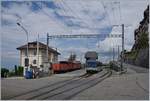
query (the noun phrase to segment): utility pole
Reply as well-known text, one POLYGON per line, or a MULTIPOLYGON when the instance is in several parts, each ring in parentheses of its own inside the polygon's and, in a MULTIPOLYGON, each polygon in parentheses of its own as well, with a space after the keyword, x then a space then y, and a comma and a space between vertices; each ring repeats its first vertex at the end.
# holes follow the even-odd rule
POLYGON ((19 23, 16 24, 21 27, 25 32, 27 37, 27 50, 26 51, 27 55, 26 53, 25 66, 26 68, 24 68, 23 73, 24 77, 25 76, 25 72, 27 67, 27 70, 30 70, 29 61, 29 43, 28 45, 29 41, 29 34, 27 30, 28 29, 26 29, 19 23))
POLYGON ((113 46, 113 63, 114 61, 115 55, 114 48, 113 46))
POLYGON ((83 53, 81 51, 81 57, 80 55, 81 59, 82 60, 80 60, 82 65, 83 61, 83 53))
POLYGON ((38 33, 37 45, 37 68, 39 68, 39 35, 38 33))
POLYGON ((48 54, 49 46, 49 34, 47 32, 47 47, 46 54, 47 62, 49 62, 49 52, 48 54))
POLYGON ((119 44, 118 46, 118 61, 119 63, 120 55, 119 44))
MULTIPOLYGON (((117 61, 119 64, 120 55, 119 44, 118 46, 118 61, 117 61)), ((118 72, 120 70, 118 66, 118 72)))
MULTIPOLYGON (((121 59, 121 72, 123 68, 124 56, 124 24, 121 24, 122 30, 122 46, 121 59)), ((121 25, 114 25, 112 26, 117 26, 117 27, 121 25)), ((129 26, 129 25, 128 24, 128 26, 129 26)))
POLYGON ((123 68, 124 56, 124 24, 122 24, 122 46, 121 59, 121 72, 123 68))
POLYGON ((16 24, 21 27, 25 32, 27 36, 27 58, 28 58, 29 46, 28 44, 29 40, 28 42, 29 38, 28 35, 29 37, 28 32, 20 23, 18 23, 16 24))

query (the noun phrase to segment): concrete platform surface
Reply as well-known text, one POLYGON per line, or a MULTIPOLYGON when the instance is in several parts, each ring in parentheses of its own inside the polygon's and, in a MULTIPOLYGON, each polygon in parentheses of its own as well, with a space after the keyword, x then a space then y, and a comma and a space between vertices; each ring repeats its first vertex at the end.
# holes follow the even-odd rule
POLYGON ((132 70, 129 68, 127 68, 127 73, 122 75, 113 74, 110 78, 108 78, 102 82, 91 88, 86 90, 75 96, 74 96, 72 100, 148 100, 149 98, 149 73, 138 73, 133 70, 132 70))
MULTIPOLYGON (((133 68, 132 70, 128 64, 127 72, 126 74, 118 75, 117 73, 113 72, 111 77, 107 78, 101 82, 95 85, 88 88, 89 89, 82 90, 82 92, 76 94, 71 97, 71 100, 148 100, 149 98, 149 72, 139 72, 139 70, 135 71, 133 68)), ((61 74, 56 74, 49 77, 46 77, 38 79, 17 79, 19 78, 13 79, 2 79, 1 82, 1 95, 2 99, 11 99, 11 97, 13 97, 17 95, 27 94, 34 90, 35 90, 35 93, 32 94, 34 94, 38 91, 42 91, 47 90, 49 91, 52 86, 51 87, 52 83, 54 86, 60 84, 60 82, 66 82, 66 81, 70 82, 71 79, 79 79, 79 81, 77 82, 73 80, 75 82, 69 83, 65 87, 72 87, 73 85, 75 86, 82 82, 83 82, 91 78, 93 78, 97 77, 98 73, 97 75, 93 75, 89 78, 80 78, 76 77, 82 75, 85 73, 85 69, 80 69, 82 70, 78 70, 61 74)), ((60 88, 63 92, 64 89, 64 85, 60 88)), ((68 95, 63 95, 65 93, 63 93, 62 92, 62 96, 66 96, 68 95)), ((80 86, 84 87, 85 83, 84 85, 82 85, 80 86)), ((55 92, 60 92, 59 90, 55 92)), ((78 90, 82 89, 78 87, 79 88, 78 90)))
POLYGON ((15 78, 11 79, 2 79, 1 82, 1 98, 3 99, 7 99, 12 97, 18 95, 29 92, 38 88, 39 88, 49 85, 63 81, 68 80, 66 79, 71 79, 69 78, 61 78, 53 76, 49 77, 47 77, 36 79, 17 79, 19 78, 13 79, 15 78))
POLYGON ((22 94, 28 92, 29 92, 38 88, 53 84, 63 81, 74 78, 75 77, 81 76, 81 75, 85 74, 85 69, 79 69, 81 70, 77 70, 70 72, 68 72, 60 74, 55 74, 48 77, 45 77, 37 79, 26 79, 22 77, 17 77, 5 78, 1 80, 1 89, 2 93, 1 96, 3 99, 7 98, 7 99, 17 95, 22 94))

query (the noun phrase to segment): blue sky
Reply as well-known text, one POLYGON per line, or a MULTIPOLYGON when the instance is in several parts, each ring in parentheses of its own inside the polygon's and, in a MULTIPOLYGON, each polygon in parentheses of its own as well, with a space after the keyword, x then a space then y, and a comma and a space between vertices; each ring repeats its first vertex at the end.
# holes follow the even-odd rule
MULTIPOLYGON (((49 33, 50 35, 57 34, 121 34, 121 27, 112 27, 112 25, 124 23, 126 25, 132 25, 128 28, 125 28, 125 49, 130 50, 134 42, 134 31, 138 26, 143 17, 143 11, 145 10, 149 0, 89 0, 49 0, 47 1, 1 1, 1 19, 2 35, 1 37, 2 41, 1 47, 2 45, 1 63, 3 67, 11 68, 15 65, 19 65, 19 51, 16 50, 16 48, 26 43, 26 36, 24 31, 20 27, 16 25, 17 22, 21 23, 29 32, 29 41, 36 41, 37 37, 39 33, 41 43, 42 42, 46 42, 46 34, 49 33)), ((106 62, 110 60, 112 56, 111 55, 112 47, 115 47, 115 51, 117 52, 117 46, 120 45, 121 47, 121 39, 105 38, 101 39, 95 38, 97 39, 55 39, 50 41, 50 47, 57 47, 62 54, 58 59, 62 60, 66 59, 70 54, 72 52, 76 53, 79 60, 84 57, 84 53, 89 50, 95 50, 100 53, 100 61, 106 62)))

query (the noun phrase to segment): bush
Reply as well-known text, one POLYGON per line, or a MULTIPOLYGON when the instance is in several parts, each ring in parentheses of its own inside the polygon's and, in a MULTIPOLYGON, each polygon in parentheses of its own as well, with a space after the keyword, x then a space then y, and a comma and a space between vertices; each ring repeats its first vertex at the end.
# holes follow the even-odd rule
POLYGON ((16 76, 14 71, 10 71, 12 72, 9 72, 8 76, 10 77, 15 76, 16 76))
POLYGON ((9 72, 9 77, 16 76, 23 76, 23 68, 24 67, 20 66, 15 65, 13 70, 9 72))
POLYGON ((16 66, 16 64, 14 68, 15 72, 13 73, 12 74, 12 75, 19 76, 23 76, 23 67, 21 66, 16 66))
POLYGON ((139 49, 141 49, 149 47, 149 42, 148 33, 141 33, 141 37, 138 39, 138 43, 139 49))
POLYGON ((118 72, 121 68, 121 67, 112 62, 109 63, 110 69, 111 69, 118 72))
POLYGON ((5 68, 1 68, 1 77, 7 77, 9 73, 9 70, 5 68))
POLYGON ((17 75, 19 76, 23 76, 23 67, 22 66, 18 66, 17 71, 17 75))

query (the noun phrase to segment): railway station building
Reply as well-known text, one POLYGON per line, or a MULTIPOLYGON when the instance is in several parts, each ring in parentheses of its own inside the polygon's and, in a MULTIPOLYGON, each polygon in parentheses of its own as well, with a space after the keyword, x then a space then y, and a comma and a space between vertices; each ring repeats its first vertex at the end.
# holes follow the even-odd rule
MULTIPOLYGON (((55 49, 48 47, 48 57, 47 54, 47 45, 43 43, 35 41, 33 42, 29 42, 28 45, 28 63, 29 67, 32 67, 34 69, 41 69, 48 72, 49 68, 49 64, 52 63, 54 63, 58 62, 58 55, 60 55, 60 53, 56 50, 58 49, 55 49)), ((26 44, 24 45, 23 45, 17 48, 18 51, 19 49, 20 53, 20 65, 24 67, 24 72, 26 68, 27 70, 26 66, 27 52, 27 44, 26 44)))

